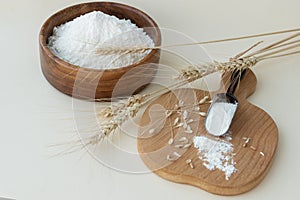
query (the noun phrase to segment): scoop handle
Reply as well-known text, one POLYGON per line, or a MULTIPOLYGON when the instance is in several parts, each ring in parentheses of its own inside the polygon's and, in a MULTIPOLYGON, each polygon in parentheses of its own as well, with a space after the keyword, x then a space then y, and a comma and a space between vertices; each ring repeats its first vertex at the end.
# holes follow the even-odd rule
POLYGON ((234 95, 235 92, 239 83, 245 75, 247 70, 248 69, 245 69, 241 71, 234 71, 231 75, 230 80, 230 84, 227 90, 227 94, 234 95))

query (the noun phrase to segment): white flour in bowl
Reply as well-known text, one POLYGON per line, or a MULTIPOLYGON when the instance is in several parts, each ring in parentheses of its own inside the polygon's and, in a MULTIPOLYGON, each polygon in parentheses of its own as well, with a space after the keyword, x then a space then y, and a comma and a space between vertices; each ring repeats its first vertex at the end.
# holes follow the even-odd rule
POLYGON ((102 49, 107 47, 111 48, 142 47, 153 47, 155 42, 146 34, 142 28, 139 28, 129 20, 119 19, 115 16, 111 16, 99 11, 94 11, 78 17, 71 21, 54 28, 53 35, 48 38, 48 48, 59 58, 69 63, 82 67, 100 69, 110 69, 119 68, 133 64, 143 59, 151 50, 135 53, 128 53, 126 54, 118 52, 113 54, 103 55, 97 52, 97 49, 102 49))

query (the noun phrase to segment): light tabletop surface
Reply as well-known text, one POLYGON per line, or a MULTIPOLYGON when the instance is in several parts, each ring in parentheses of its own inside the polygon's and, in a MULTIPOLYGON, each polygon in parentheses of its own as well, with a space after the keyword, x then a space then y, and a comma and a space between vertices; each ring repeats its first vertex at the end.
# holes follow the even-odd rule
MULTIPOLYGON (((63 151, 64 147, 48 147, 52 144, 63 143, 76 136, 73 119, 72 99, 56 90, 46 81, 41 72, 38 48, 38 36, 39 30, 45 19, 58 10, 81 1, 67 0, 40 0, 10 1, 0 0, 0 47, 2 66, 0 85, 1 96, 0 105, 1 132, 0 145, 0 197, 31 200, 38 199, 70 199, 74 200, 89 199, 142 199, 146 200, 159 199, 171 199, 175 200, 190 199, 239 199, 246 200, 256 198, 267 200, 282 199, 297 199, 300 193, 299 188, 300 172, 299 148, 300 134, 299 116, 300 108, 299 104, 300 94, 300 62, 299 55, 265 62, 253 68, 258 80, 257 91, 249 98, 250 102, 262 108, 272 116, 279 128, 279 147, 272 168, 260 185, 248 193, 232 197, 225 197, 213 195, 195 187, 169 182, 152 173, 138 174, 131 174, 117 171, 104 166, 93 159, 90 155, 77 152, 69 155, 51 157, 56 153, 63 151)), ((169 28, 182 32, 199 41, 224 38, 300 27, 299 0, 274 1, 270 0, 253 0, 249 1, 233 0, 222 1, 218 0, 163 0, 159 1, 147 0, 126 0, 118 2, 126 3, 141 9, 154 18, 158 23, 160 27, 169 28)), ((211 56, 220 57, 236 53, 259 39, 257 39, 204 46, 211 56)), ((134 142, 129 144, 136 147, 134 142)))

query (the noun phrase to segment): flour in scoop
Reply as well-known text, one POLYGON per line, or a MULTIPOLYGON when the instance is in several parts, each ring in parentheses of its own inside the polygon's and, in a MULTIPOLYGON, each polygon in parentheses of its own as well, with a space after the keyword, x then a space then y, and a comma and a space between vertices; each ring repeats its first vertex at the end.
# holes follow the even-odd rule
POLYGON ((233 150, 233 145, 229 142, 231 139, 231 137, 226 135, 225 140, 218 138, 211 139, 207 137, 203 136, 196 136, 193 141, 194 145, 194 147, 198 149, 199 160, 203 161, 203 165, 209 170, 213 171, 214 170, 221 170, 225 175, 225 180, 229 180, 230 176, 238 170, 235 167, 236 162, 234 161, 233 150))
POLYGON ((220 136, 227 132, 228 131, 237 108, 237 104, 218 102, 219 103, 214 103, 212 107, 210 109, 209 113, 206 118, 205 125, 206 128, 209 133, 215 136, 220 136))
POLYGON ((78 17, 71 21, 54 28, 53 35, 48 38, 48 47, 55 55, 65 61, 80 67, 100 69, 110 69, 119 68, 133 64, 143 59, 150 51, 130 53, 124 54, 124 52, 105 54, 101 54, 97 52, 97 49, 113 48, 144 47, 154 47, 154 42, 144 31, 144 29, 138 27, 129 20, 119 19, 115 16, 111 16, 99 11, 94 11, 78 17))

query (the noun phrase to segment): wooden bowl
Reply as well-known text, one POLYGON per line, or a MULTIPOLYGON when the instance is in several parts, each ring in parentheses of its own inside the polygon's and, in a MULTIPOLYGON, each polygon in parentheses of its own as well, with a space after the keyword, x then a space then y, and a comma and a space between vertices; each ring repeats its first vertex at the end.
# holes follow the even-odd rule
POLYGON ((144 29, 147 34, 151 37, 156 47, 161 44, 161 33, 156 23, 150 16, 139 10, 130 6, 117 3, 107 2, 94 2, 75 5, 64 9, 56 13, 46 20, 41 29, 39 37, 40 60, 43 74, 50 84, 63 93, 75 97, 83 99, 89 99, 93 100, 101 98, 107 98, 119 96, 126 96, 138 92, 151 82, 153 75, 156 71, 157 65, 154 63, 159 63, 160 55, 160 50, 151 50, 151 52, 140 61, 131 65, 125 67, 114 69, 107 69, 103 70, 99 69, 93 69, 85 68, 68 63, 57 57, 51 52, 47 46, 48 37, 52 35, 54 27, 62 24, 91 11, 101 11, 107 14, 116 16, 121 19, 129 19, 139 27, 144 29), (133 72, 122 80, 120 85, 119 81, 128 71, 133 72), (118 82, 117 90, 114 88, 118 82))

